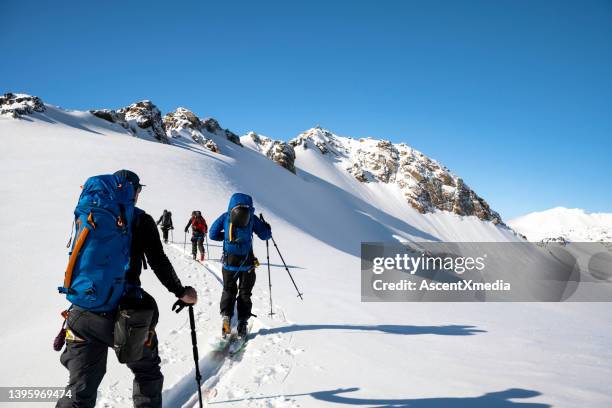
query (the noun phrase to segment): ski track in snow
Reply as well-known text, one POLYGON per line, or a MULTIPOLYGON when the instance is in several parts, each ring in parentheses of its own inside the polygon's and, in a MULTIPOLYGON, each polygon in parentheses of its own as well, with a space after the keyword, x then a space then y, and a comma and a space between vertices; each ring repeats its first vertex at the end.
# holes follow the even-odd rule
MULTIPOLYGON (((244 350, 231 357, 227 350, 217 351, 210 346, 220 328, 220 318, 218 312, 218 302, 222 288, 222 280, 219 262, 214 260, 202 262, 192 261, 190 253, 183 251, 183 245, 168 243, 166 252, 183 283, 194 286, 198 292, 199 302, 195 309, 196 325, 200 358, 199 367, 202 378, 202 394, 205 407, 211 401, 220 406, 273 407, 294 407, 299 405, 295 399, 278 396, 263 398, 256 390, 262 385, 276 381, 280 386, 287 380, 295 363, 295 359, 303 350, 292 346, 292 334, 284 335, 278 333, 261 336, 262 330, 269 328, 261 318, 253 317, 253 325, 248 344, 244 350), (238 387, 231 382, 232 370, 238 367, 243 359, 252 361, 252 383, 247 387, 238 387)), ((180 365, 189 370, 171 385, 167 377, 163 397, 163 405, 169 407, 198 407, 197 389, 187 313, 183 311, 180 316, 180 323, 167 333, 160 333, 159 353, 163 372, 172 366, 180 365)), ((118 380, 100 391, 97 406, 108 408, 131 406, 131 388, 120 388, 118 380)), ((261 284, 253 290, 254 311, 260 306, 260 315, 268 315, 263 306, 268 306, 267 286, 261 284)), ((288 325, 284 311, 275 304, 275 321, 288 325)))

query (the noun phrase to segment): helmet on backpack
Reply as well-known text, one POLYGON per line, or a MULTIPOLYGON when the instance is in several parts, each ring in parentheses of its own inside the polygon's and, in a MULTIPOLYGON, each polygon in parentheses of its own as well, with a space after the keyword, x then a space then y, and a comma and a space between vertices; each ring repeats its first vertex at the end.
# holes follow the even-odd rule
POLYGON ((228 207, 228 215, 226 218, 224 228, 225 233, 224 244, 224 251, 232 255, 244 256, 248 255, 252 248, 252 239, 253 225, 254 209, 251 196, 241 193, 234 193, 231 198, 228 207))

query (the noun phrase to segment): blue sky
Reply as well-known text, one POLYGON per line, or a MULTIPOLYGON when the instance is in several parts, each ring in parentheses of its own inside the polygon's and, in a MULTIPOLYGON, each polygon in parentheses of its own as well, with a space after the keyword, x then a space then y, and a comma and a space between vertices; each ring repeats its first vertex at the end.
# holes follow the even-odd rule
POLYGON ((202 116, 212 116, 240 135, 250 129, 278 139, 288 139, 317 124, 344 136, 370 136, 405 142, 438 160, 460 176, 506 218, 559 205, 612 212, 612 1, 339 1, 252 1, 244 2, 176 1, 170 2, 8 1, 0 4, 0 90, 25 92, 41 96, 46 102, 73 109, 120 107, 141 99, 151 99, 164 113, 182 105, 202 116))

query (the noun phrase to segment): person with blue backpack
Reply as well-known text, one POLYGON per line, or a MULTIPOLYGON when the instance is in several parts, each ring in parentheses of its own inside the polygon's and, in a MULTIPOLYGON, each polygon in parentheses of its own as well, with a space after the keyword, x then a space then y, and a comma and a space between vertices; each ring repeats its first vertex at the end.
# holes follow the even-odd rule
POLYGON ((141 288, 140 273, 149 266, 163 285, 185 305, 194 305, 197 301, 197 292, 191 287, 182 285, 164 251, 154 219, 135 205, 142 190, 139 177, 129 170, 121 170, 111 175, 96 176, 88 179, 84 185, 75 212, 75 237, 62 286, 58 288, 72 304, 64 314, 64 338, 53 344, 58 351, 65 345, 60 361, 69 370, 69 379, 65 394, 57 403, 56 407, 95 407, 97 390, 105 374, 109 346, 114 348, 119 361, 126 364, 134 374, 133 391, 133 403, 135 407, 161 407, 163 382, 158 351, 158 341, 155 329, 159 315, 155 299, 141 288))
POLYGON ((222 337, 227 338, 231 333, 231 322, 234 312, 234 308, 236 304, 238 317, 237 332, 239 337, 246 336, 248 320, 251 316, 252 303, 251 297, 256 278, 255 268, 257 264, 253 251, 253 232, 262 240, 267 240, 271 238, 271 226, 254 215, 255 211, 251 196, 241 193, 234 193, 229 201, 228 210, 216 219, 209 230, 209 235, 212 240, 223 241, 222 271, 223 279, 223 290, 220 303, 220 309, 222 317, 222 337))

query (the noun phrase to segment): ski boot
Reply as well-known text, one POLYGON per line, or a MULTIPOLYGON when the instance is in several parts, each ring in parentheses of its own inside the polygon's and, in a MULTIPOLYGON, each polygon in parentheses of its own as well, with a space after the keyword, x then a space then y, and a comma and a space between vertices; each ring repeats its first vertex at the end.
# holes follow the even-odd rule
POLYGON ((196 260, 197 256, 195 253, 193 255, 192 253, 193 260, 196 260))
POLYGON ((242 320, 238 322, 237 329, 237 335, 239 339, 245 338, 248 335, 247 330, 248 326, 248 322, 246 320, 242 320))
POLYGON ((231 335, 231 318, 228 316, 223 316, 222 325, 222 338, 226 339, 227 338, 231 335))
POLYGON ((202 253, 200 256, 200 260, 202 263, 205 259, 205 255, 202 253))

